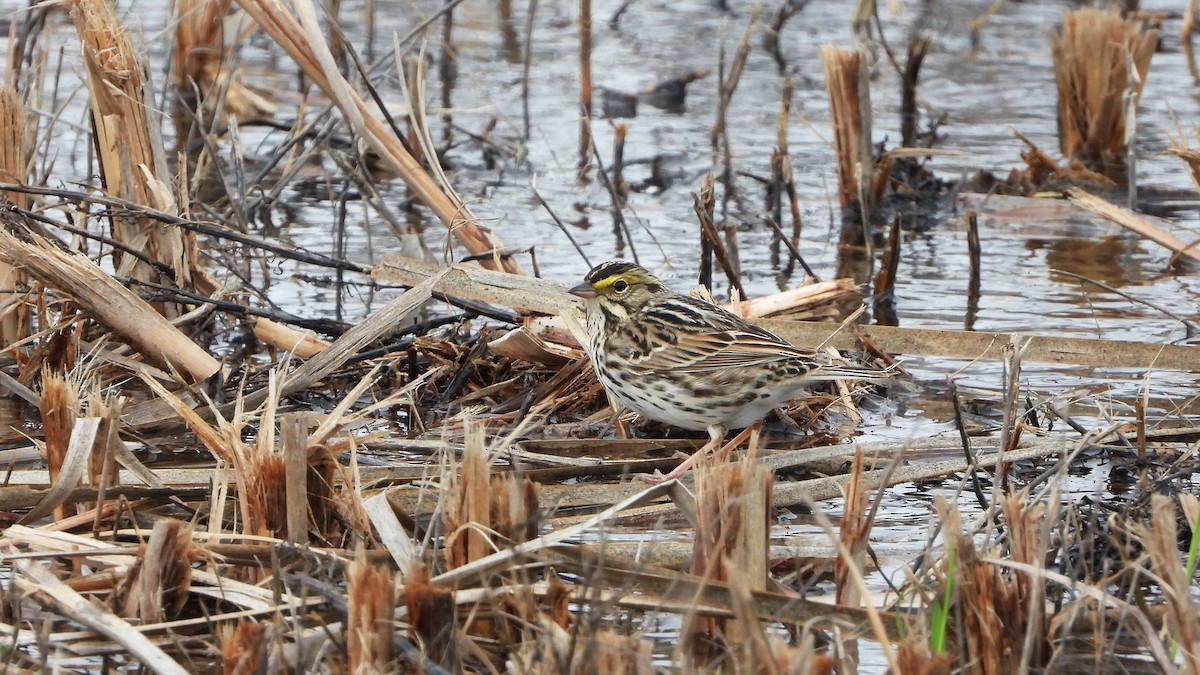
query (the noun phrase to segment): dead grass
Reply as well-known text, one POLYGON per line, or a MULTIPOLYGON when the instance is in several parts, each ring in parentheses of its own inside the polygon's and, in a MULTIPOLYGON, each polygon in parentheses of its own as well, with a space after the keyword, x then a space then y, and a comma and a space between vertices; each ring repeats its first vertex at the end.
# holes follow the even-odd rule
POLYGON ((1061 30, 1051 38, 1059 100, 1059 121, 1060 149, 1066 157, 1080 160, 1095 170, 1112 176, 1115 167, 1123 167, 1128 142, 1127 130, 1134 123, 1129 114, 1136 106, 1149 72, 1151 59, 1158 40, 1158 31, 1146 29, 1140 21, 1122 18, 1115 10, 1083 9, 1064 11, 1061 30))
MULTIPOLYGON (((783 450, 752 434, 749 448, 732 461, 700 466, 688 480, 647 487, 627 476, 671 467, 698 443, 623 415, 641 437, 613 438, 607 401, 578 345, 584 330, 572 299, 552 284, 528 276, 451 187, 424 115, 421 64, 413 64, 407 139, 375 107, 357 75, 345 75, 321 34, 311 5, 239 0, 340 112, 362 143, 402 177, 414 196, 482 263, 478 266, 391 259, 372 268, 300 250, 247 226, 254 209, 248 192, 203 204, 165 169, 145 64, 104 3, 83 0, 74 11, 84 49, 102 183, 82 192, 25 186, 29 165, 15 89, 0 91, 0 167, 13 208, 4 210, 0 252, 16 294, 1 307, 5 345, 3 384, 37 406, 37 422, 9 434, 0 499, 0 655, 13 670, 200 672, 652 673, 664 667, 746 673, 853 673, 867 656, 899 673, 995 673, 1113 665, 1119 651, 1192 673, 1200 669, 1199 613, 1183 563, 1177 509, 1195 523, 1195 501, 1154 492, 1192 480, 1197 432, 1137 427, 1142 479, 1127 505, 1069 503, 1064 496, 1073 459, 1085 452, 1114 450, 1121 435, 1054 430, 1042 423, 1053 404, 1029 404, 1016 373, 1009 374, 1003 432, 962 447, 940 441, 849 443, 868 391, 841 383, 781 411, 794 433, 783 450), (192 246, 200 232, 240 273, 282 255, 324 272, 409 287, 358 324, 298 317, 246 298, 246 285, 192 291, 206 275, 192 246), (879 520, 896 488, 933 481, 948 495, 976 494, 980 508, 945 499, 918 559, 898 562, 875 554, 891 533, 879 520), (778 515, 789 514, 820 526, 802 545, 777 533, 778 515), (117 229, 100 256, 72 237, 96 239, 87 222, 102 217, 117 229), (941 611, 948 612, 944 643, 933 638, 941 611), (1007 480, 987 504, 981 484, 1007 480)), ((180 122, 206 121, 205 134, 270 110, 259 100, 242 109, 222 32, 229 2, 179 2, 174 86, 203 96, 180 122)), ((843 207, 877 202, 888 176, 874 179, 865 51, 825 49, 843 207)), ((768 325, 806 345, 828 338, 832 323, 800 324, 794 318, 840 319, 861 297, 854 281, 838 278, 734 305, 746 317, 789 315, 768 325)), ((1194 366, 1194 347, 1054 338, 1030 342, 1024 358, 1161 368, 1194 366)), ((832 337, 840 346, 976 357, 1001 340, 996 335, 871 326, 832 337)), ((1141 55, 1147 33, 1134 32, 1098 56, 1065 56, 1078 69, 1060 77, 1079 98, 1106 98, 1134 82, 1114 54, 1141 55), (1108 94, 1086 93, 1099 78, 1108 94)), ((300 120, 283 168, 253 187, 269 192, 330 148, 328 133, 300 120)), ((1119 109, 1089 108, 1070 112, 1083 156, 1116 157, 1120 149, 1092 139, 1090 128, 1120 137, 1119 109)), ((721 90, 721 107, 712 138, 729 177, 735 174, 723 117, 751 51, 752 18, 721 90)), ((784 100, 772 160, 777 221, 788 193, 798 242, 799 213, 792 189, 784 100)), ((741 262, 710 221, 708 239, 734 288, 741 262)), ((1030 179, 1070 173, 1031 147, 1030 179)), ((352 170, 364 200, 387 213, 358 157, 352 170)), ((1061 50, 1094 32, 1074 19, 1059 39, 1061 50)), ((703 220, 718 213, 712 188, 696 200, 703 220)))

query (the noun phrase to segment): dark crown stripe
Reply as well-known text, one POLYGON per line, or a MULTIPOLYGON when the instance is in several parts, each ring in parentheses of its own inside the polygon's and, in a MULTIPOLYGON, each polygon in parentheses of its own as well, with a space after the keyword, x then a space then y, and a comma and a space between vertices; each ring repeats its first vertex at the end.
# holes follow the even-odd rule
POLYGON ((597 266, 589 273, 585 279, 589 283, 594 284, 604 279, 632 271, 636 270, 640 271, 644 274, 648 274, 642 268, 635 264, 624 261, 608 261, 597 266))

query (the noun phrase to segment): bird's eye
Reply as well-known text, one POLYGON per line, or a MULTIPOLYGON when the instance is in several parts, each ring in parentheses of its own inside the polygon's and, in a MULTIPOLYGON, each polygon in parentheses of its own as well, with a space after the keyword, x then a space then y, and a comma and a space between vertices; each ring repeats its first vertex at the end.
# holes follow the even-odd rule
POLYGON ((619 293, 625 292, 628 288, 628 283, 623 280, 617 280, 613 285, 614 290, 619 293))

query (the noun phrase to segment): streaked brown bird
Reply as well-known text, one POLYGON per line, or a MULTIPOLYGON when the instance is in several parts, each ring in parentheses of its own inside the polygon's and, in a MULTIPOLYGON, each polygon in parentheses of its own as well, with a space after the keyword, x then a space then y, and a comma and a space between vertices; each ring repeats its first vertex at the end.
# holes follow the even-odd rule
MULTIPOLYGON (((657 421, 692 430, 708 430, 710 442, 666 476, 654 475, 652 482, 681 477, 696 460, 719 446, 728 430, 755 426, 773 409, 789 401, 814 382, 847 379, 881 382, 890 379, 887 370, 834 364, 817 350, 797 347, 717 305, 672 291, 644 268, 626 261, 609 261, 594 267, 571 293, 585 300, 589 340, 586 346, 600 381, 614 403, 657 421)), ((721 450, 726 452, 749 435, 747 431, 721 450)))

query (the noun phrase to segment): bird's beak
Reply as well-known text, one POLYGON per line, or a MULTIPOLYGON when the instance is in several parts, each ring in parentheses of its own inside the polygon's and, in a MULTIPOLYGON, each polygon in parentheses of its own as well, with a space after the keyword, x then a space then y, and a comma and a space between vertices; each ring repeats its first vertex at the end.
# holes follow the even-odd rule
POLYGON ((584 282, 572 288, 568 291, 571 294, 584 299, 593 299, 598 297, 598 293, 590 283, 584 282))

